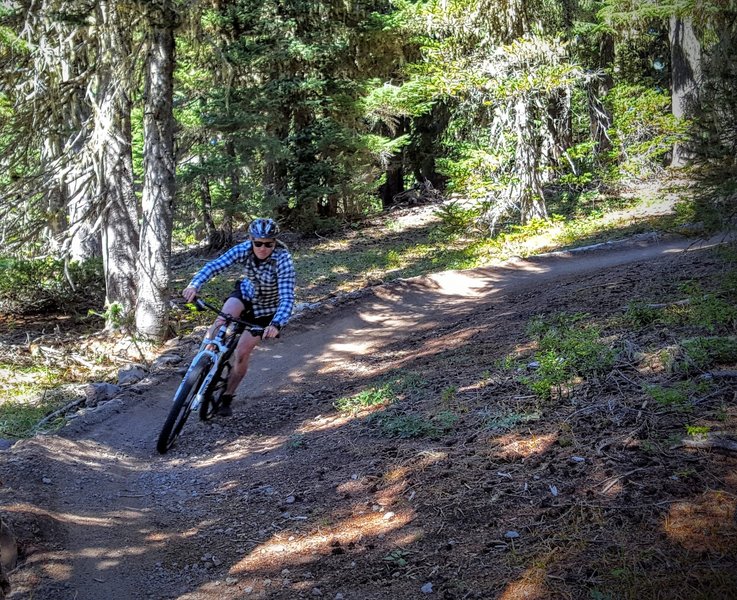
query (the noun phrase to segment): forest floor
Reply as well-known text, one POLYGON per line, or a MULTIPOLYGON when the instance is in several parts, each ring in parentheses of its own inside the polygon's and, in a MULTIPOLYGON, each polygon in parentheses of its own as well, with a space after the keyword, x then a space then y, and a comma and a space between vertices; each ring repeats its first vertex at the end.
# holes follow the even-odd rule
POLYGON ((582 251, 511 260, 502 264, 374 285, 305 310, 276 342, 260 345, 238 397, 234 417, 204 423, 192 418, 176 446, 164 457, 155 452, 155 441, 185 364, 196 348, 198 331, 173 342, 166 351, 185 360, 163 367, 110 401, 84 411, 57 432, 20 441, 0 454, 0 503, 20 542, 21 561, 11 575, 11 598, 98 600, 142 598, 199 600, 323 598, 353 600, 432 598, 737 599, 737 445, 736 250, 722 238, 704 242, 671 235, 647 235, 582 251))

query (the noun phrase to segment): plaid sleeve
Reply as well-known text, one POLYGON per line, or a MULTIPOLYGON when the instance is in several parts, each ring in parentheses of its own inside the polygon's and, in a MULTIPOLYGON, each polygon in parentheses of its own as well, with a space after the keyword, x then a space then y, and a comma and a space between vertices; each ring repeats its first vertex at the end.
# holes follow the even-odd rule
POLYGON ((296 276, 292 259, 288 251, 280 254, 277 258, 277 277, 279 297, 279 303, 272 322, 280 326, 284 326, 288 321, 291 316, 295 300, 295 295, 294 291, 295 287, 296 276))
POLYGON ((192 279, 189 286, 198 289, 214 276, 223 271, 232 265, 247 258, 251 247, 251 242, 247 241, 235 246, 220 256, 206 264, 192 279))

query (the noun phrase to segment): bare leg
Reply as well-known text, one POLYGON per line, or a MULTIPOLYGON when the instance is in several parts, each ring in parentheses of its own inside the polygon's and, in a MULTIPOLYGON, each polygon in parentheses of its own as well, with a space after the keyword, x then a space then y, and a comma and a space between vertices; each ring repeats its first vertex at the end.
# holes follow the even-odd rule
MULTIPOLYGON (((241 301, 235 298, 228 298, 225 302, 221 310, 224 313, 237 318, 241 315, 245 307, 241 301)), ((216 333, 218 328, 224 323, 224 319, 218 316, 211 327, 208 331, 208 338, 212 339, 216 333)))
POLYGON ((230 395, 234 394, 238 386, 247 373, 249 361, 252 352, 259 342, 261 338, 252 336, 249 332, 244 332, 240 339, 236 348, 233 364, 229 377, 225 394, 230 395))

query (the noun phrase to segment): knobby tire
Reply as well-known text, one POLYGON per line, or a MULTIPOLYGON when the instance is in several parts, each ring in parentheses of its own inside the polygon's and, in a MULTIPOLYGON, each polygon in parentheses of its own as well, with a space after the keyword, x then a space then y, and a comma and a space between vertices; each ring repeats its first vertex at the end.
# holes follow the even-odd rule
POLYGON ((157 449, 159 453, 164 454, 171 448, 181 432, 191 411, 191 404, 211 366, 211 359, 204 356, 189 373, 179 392, 174 399, 173 404, 158 438, 157 449))
POLYGON ((230 335, 226 338, 225 343, 228 348, 224 356, 221 357, 219 366, 203 397, 199 412, 199 416, 202 421, 210 420, 217 412, 221 404, 221 397, 227 387, 227 383, 234 358, 234 352, 240 336, 237 334, 234 336, 230 335))
POLYGON ((208 387, 208 389, 205 393, 199 411, 199 416, 201 420, 206 421, 211 419, 217 412, 221 403, 221 396, 227 386, 227 381, 230 371, 231 366, 229 360, 223 360, 208 387))

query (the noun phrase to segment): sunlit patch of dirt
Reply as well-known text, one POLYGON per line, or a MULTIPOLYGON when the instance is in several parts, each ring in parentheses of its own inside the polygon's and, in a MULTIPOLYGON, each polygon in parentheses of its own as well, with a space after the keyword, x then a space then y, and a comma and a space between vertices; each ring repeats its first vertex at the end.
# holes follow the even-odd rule
POLYGON ((544 569, 533 568, 526 571, 520 579, 508 584, 500 596, 498 600, 542 600, 549 597, 549 593, 545 584, 546 573, 544 569))
POLYGON ((509 434, 498 439, 497 442, 501 444, 497 452, 498 456, 506 459, 527 458, 534 455, 541 455, 547 452, 555 443, 557 439, 557 434, 522 436, 515 434, 509 434))
POLYGON ((708 492, 697 498, 676 503, 671 506, 665 519, 664 530, 670 539, 687 549, 697 553, 729 554, 737 556, 737 523, 736 519, 737 498, 723 491, 708 492))
POLYGON ((335 553, 335 549, 358 543, 363 539, 386 535, 393 531, 397 531, 412 521, 413 515, 412 511, 405 511, 399 512, 359 511, 350 518, 343 519, 338 525, 325 525, 306 535, 288 536, 281 534, 262 544, 233 566, 231 573, 242 575, 265 568, 276 569, 287 567, 295 562, 311 562, 317 559, 318 555, 329 555, 335 553))

